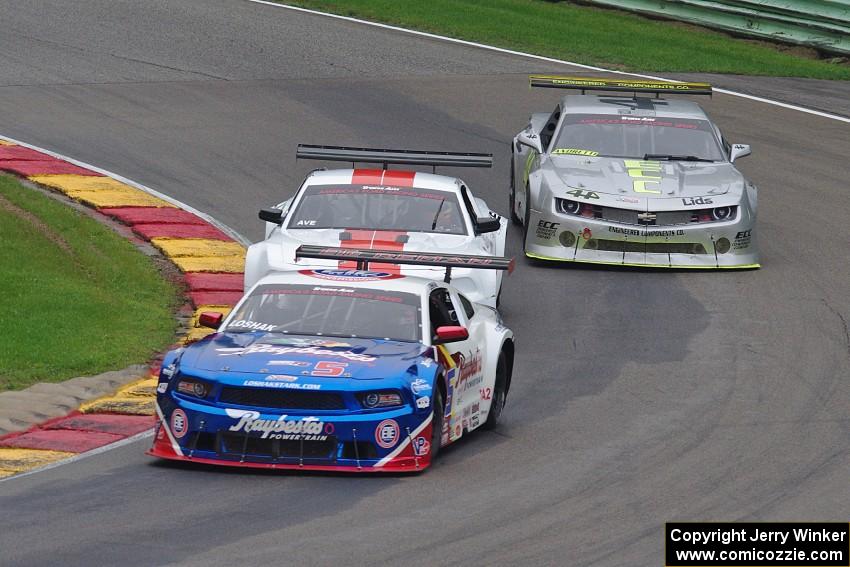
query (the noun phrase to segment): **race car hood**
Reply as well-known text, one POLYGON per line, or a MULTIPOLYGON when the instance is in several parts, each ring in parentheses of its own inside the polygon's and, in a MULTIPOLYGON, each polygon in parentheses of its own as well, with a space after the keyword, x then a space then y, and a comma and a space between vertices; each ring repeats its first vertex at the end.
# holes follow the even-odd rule
POLYGON ((324 337, 294 336, 260 332, 226 333, 215 334, 186 348, 180 363, 181 370, 191 373, 192 368, 211 372, 248 374, 252 373, 273 374, 309 375, 317 362, 324 361, 345 364, 344 377, 356 380, 370 380, 403 375, 430 348, 418 343, 368 339, 357 339, 324 337))
POLYGON ((552 156, 541 170, 543 181, 557 196, 564 191, 577 189, 629 199, 652 199, 718 196, 729 193, 740 195, 744 188, 744 177, 729 163, 711 163, 699 162, 626 160, 618 158, 591 158, 576 156, 552 156))

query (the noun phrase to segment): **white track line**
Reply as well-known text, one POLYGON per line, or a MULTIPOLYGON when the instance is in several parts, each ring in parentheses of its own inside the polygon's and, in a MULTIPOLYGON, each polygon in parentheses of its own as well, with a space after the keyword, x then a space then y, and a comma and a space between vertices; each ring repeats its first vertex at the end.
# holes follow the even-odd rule
POLYGON ((67 458, 50 463, 40 467, 0 479, 0 483, 26 477, 31 475, 85 459, 123 446, 152 436, 154 431, 152 428, 145 431, 115 442, 67 458))
MULTIPOLYGON (((572 66, 588 70, 672 82, 682 82, 673 79, 636 73, 632 73, 577 63, 493 46, 404 28, 370 21, 293 6, 267 0, 246 0, 249 2, 356 23, 389 30, 472 47, 548 62, 572 66)), ((850 124, 850 118, 836 115, 774 100, 720 88, 713 88, 714 92, 742 98, 814 115, 850 124)))
POLYGON ((247 247, 251 245, 251 241, 232 228, 219 221, 213 217, 194 208, 187 204, 144 185, 115 173, 55 152, 24 142, 1 135, 0 139, 44 153, 73 164, 102 174, 152 195, 172 204, 197 216, 210 223, 235 240, 247 247))

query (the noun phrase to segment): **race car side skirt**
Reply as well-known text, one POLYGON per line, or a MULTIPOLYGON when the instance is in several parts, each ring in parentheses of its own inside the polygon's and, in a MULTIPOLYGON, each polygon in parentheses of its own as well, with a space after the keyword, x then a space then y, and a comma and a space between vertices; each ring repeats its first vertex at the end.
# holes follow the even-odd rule
POLYGON ((743 270, 748 269, 757 269, 761 267, 759 263, 753 264, 729 265, 699 265, 677 264, 645 264, 622 262, 614 262, 594 260, 580 260, 550 257, 529 252, 525 252, 527 257, 541 260, 562 262, 581 263, 605 265, 652 268, 683 269, 702 269, 706 270, 727 269, 743 270))

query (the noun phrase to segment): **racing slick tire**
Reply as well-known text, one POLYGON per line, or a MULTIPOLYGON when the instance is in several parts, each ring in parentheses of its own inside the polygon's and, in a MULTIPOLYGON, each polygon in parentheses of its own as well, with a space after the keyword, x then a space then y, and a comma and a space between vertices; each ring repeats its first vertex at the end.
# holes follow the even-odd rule
POLYGON ((484 425, 484 429, 494 429, 498 425, 506 401, 507 379, 508 372, 507 365, 507 357, 504 351, 501 351, 497 362, 496 376, 491 404, 487 419, 484 425))
POLYGON ((511 169, 510 176, 511 174, 510 187, 510 219, 514 225, 521 225, 522 223, 521 219, 516 214, 515 178, 515 169, 513 155, 511 156, 511 169))
MULTIPOLYGON (((432 420, 431 449, 431 463, 436 458, 440 450, 442 438, 442 430, 444 411, 444 404, 442 392, 437 385, 435 385, 432 406, 433 413, 432 420)), ((438 378, 440 381, 442 378, 438 378)))
POLYGON ((527 200, 525 209, 524 214, 523 223, 523 237, 522 244, 523 252, 527 254, 527 241, 529 229, 530 219, 530 205, 528 201, 529 189, 526 189, 527 200))

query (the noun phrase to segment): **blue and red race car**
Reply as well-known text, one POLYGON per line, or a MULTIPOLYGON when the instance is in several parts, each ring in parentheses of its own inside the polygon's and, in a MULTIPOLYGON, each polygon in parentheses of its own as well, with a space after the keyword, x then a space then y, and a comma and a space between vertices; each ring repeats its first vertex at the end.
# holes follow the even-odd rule
POLYGON ((448 282, 452 267, 508 270, 513 263, 505 258, 394 252, 303 246, 298 249, 299 258, 334 259, 356 262, 356 267, 305 269, 266 276, 253 286, 225 320, 217 313, 202 314, 201 321, 219 331, 201 341, 167 354, 161 370, 156 406, 158 421, 151 455, 163 458, 233 466, 366 472, 424 470, 443 446, 480 427, 497 425, 510 387, 514 350, 514 338, 494 309, 471 302, 448 283, 400 275, 394 267, 400 264, 444 266, 448 282))

